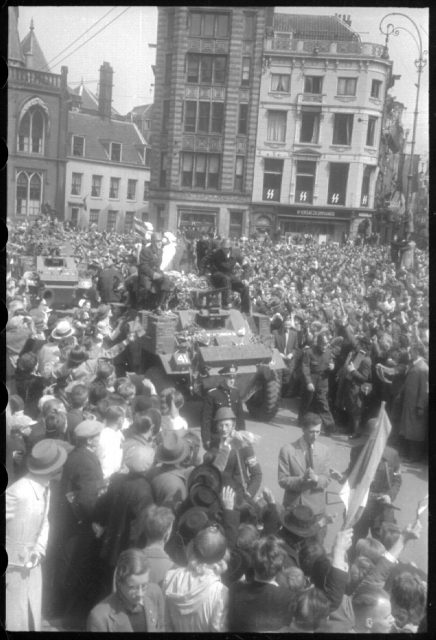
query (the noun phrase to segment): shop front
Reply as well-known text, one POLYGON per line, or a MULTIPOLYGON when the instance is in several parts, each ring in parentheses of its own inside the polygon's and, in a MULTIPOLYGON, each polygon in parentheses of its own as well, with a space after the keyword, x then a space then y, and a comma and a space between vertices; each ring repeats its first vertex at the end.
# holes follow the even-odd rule
POLYGON ((201 233, 213 233, 217 229, 219 209, 202 209, 184 208, 180 207, 178 210, 178 221, 177 228, 183 230, 191 229, 201 233))

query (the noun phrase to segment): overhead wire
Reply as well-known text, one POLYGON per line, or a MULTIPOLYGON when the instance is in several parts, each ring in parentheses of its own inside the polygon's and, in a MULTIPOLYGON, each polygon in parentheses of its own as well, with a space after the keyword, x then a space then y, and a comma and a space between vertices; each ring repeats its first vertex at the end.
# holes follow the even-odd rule
MULTIPOLYGON (((70 48, 79 40, 102 21, 106 17, 113 11, 117 8, 117 6, 113 7, 101 17, 96 21, 87 29, 67 46, 62 50, 47 63, 44 68, 48 67, 52 62, 58 58, 66 51, 70 48)), ((54 63, 57 64, 59 63, 54 63)))

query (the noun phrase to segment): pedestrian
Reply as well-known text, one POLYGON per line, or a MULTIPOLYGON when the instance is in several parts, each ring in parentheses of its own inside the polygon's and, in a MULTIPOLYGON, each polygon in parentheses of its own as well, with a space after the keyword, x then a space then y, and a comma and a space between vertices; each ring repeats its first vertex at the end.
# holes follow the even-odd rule
POLYGON ((428 397, 428 384, 429 368, 425 359, 427 352, 426 348, 418 343, 410 348, 410 357, 411 363, 407 372, 403 387, 399 394, 400 426, 399 432, 404 441, 406 455, 409 461, 420 461, 424 454, 425 443, 427 435, 428 397))
POLYGON ((176 512, 178 505, 182 503, 187 497, 187 479, 192 468, 185 468, 183 464, 190 454, 190 448, 186 440, 180 435, 178 431, 164 431, 161 435, 159 444, 156 450, 156 460, 157 464, 155 468, 151 470, 149 477, 151 482, 155 503, 159 506, 166 506, 176 512))
POLYGON ((42 584, 41 559, 45 556, 49 532, 48 514, 50 501, 50 482, 59 473, 67 458, 66 450, 53 440, 45 439, 35 445, 27 462, 28 473, 6 489, 6 549, 8 556, 8 565, 6 573, 6 631, 41 631, 41 614, 42 584))
POLYGON ((172 511, 165 507, 159 507, 155 505, 151 505, 140 513, 138 520, 138 528, 139 536, 138 543, 141 547, 145 543, 143 550, 144 555, 147 559, 150 569, 150 581, 161 586, 168 570, 175 568, 174 563, 165 550, 165 546, 170 538, 172 532, 175 517, 172 511))

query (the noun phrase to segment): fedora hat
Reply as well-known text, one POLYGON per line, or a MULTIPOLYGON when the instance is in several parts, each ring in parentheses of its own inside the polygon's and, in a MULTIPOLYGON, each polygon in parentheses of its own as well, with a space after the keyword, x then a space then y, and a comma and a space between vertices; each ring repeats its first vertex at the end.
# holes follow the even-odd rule
POLYGON ((156 460, 161 463, 166 464, 175 464, 185 459, 188 455, 190 451, 189 444, 175 431, 166 431, 161 434, 161 440, 156 452, 156 460))
POLYGON ((210 464, 205 464, 203 463, 193 469, 188 479, 188 491, 195 485, 200 485, 209 487, 219 494, 222 489, 222 479, 221 472, 214 466, 210 464))
POLYGON ((36 475, 43 475, 54 472, 60 469, 66 461, 67 455, 66 449, 58 444, 54 439, 43 439, 34 446, 27 461, 28 471, 36 475))
POLYGON ((69 352, 67 366, 72 367, 77 366, 88 360, 89 357, 87 352, 80 347, 75 347, 69 352))
POLYGON ((210 524, 210 520, 207 511, 203 508, 199 506, 195 506, 190 508, 181 515, 177 525, 177 531, 182 538, 185 544, 192 540, 196 535, 200 531, 210 524))
POLYGON ((282 524, 285 529, 299 537, 306 538, 315 536, 319 531, 319 526, 315 516, 311 508, 305 505, 298 505, 293 508, 286 510, 282 516, 282 524))
POLYGON ((220 407, 216 412, 214 417, 214 421, 217 422, 223 420, 236 420, 236 417, 231 407, 220 407))
POLYGON ((217 511, 220 509, 221 505, 219 494, 210 487, 203 484, 199 483, 192 486, 189 491, 189 497, 190 501, 194 506, 201 507, 212 513, 217 511))
POLYGON ((88 419, 83 421, 76 426, 74 430, 74 434, 76 438, 89 438, 93 437, 97 435, 101 432, 104 427, 102 423, 96 420, 92 420, 88 419))
POLYGON ((55 327, 51 333, 51 337, 56 340, 60 340, 68 338, 74 335, 75 332, 73 327, 68 320, 62 320, 57 323, 55 327))

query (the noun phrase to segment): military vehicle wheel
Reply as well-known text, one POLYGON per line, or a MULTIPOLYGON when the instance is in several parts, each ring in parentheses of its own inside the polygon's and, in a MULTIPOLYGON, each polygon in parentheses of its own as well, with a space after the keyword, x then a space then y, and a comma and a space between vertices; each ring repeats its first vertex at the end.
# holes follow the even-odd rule
POLYGON ((174 382, 171 377, 167 375, 163 369, 157 366, 149 367, 145 372, 145 377, 149 379, 154 385, 158 394, 166 387, 174 387, 174 382))
POLYGON ((275 416, 279 407, 281 395, 281 377, 278 372, 274 372, 274 376, 269 380, 264 379, 262 388, 257 391, 246 403, 250 416, 257 419, 268 420, 275 416))

